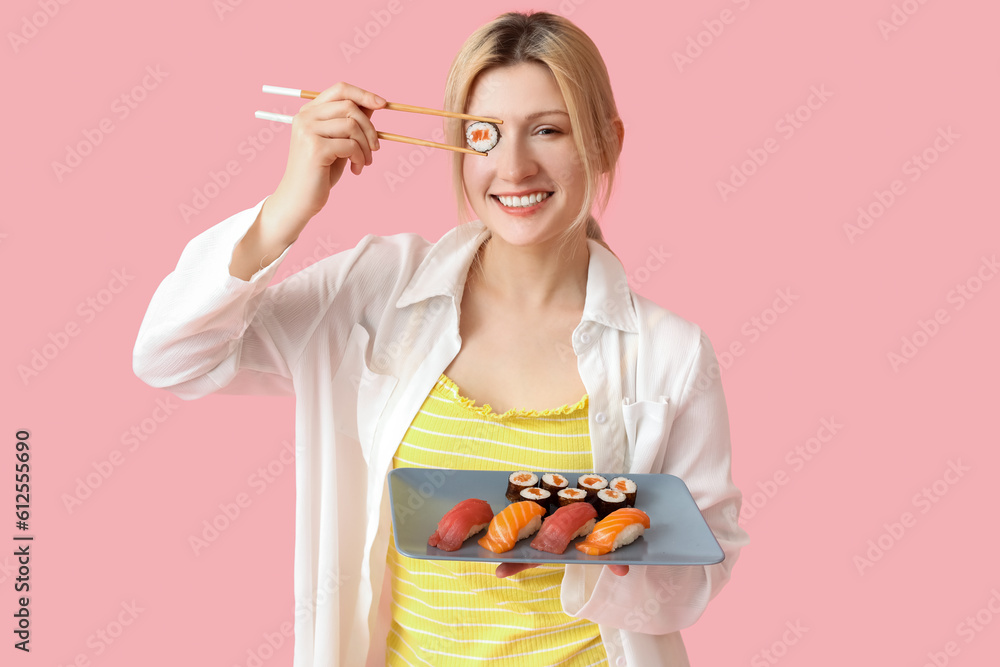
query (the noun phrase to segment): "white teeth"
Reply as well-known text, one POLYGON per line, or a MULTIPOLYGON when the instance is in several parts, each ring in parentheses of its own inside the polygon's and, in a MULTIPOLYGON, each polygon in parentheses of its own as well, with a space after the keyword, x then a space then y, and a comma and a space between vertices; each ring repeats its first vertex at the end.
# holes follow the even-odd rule
POLYGON ((540 192, 524 196, 497 196, 503 205, 510 207, 525 207, 534 205, 548 197, 550 193, 540 192))

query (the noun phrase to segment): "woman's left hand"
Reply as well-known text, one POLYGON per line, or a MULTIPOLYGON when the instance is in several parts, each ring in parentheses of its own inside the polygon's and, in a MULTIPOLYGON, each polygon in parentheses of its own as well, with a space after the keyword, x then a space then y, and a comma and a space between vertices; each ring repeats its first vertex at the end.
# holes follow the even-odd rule
MULTIPOLYGON (((503 578, 517 573, 530 568, 537 567, 539 564, 523 563, 508 563, 504 562, 497 566, 496 573, 497 578, 503 578)), ((627 574, 629 570, 629 565, 607 565, 611 572, 618 576, 623 576, 627 574)))

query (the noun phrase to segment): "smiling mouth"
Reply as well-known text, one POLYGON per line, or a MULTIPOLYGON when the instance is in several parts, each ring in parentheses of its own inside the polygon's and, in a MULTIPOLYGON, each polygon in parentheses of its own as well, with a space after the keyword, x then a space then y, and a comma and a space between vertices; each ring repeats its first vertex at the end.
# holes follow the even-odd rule
POLYGON ((515 196, 506 196, 490 195, 493 199, 506 208, 516 209, 533 207, 540 203, 545 201, 555 193, 554 192, 541 192, 519 197, 515 196))

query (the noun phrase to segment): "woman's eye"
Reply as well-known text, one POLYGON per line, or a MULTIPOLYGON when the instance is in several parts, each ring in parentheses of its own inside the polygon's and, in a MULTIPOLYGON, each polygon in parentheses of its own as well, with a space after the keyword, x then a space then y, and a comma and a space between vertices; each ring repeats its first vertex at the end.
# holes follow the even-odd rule
POLYGON ((539 133, 546 132, 556 133, 560 132, 557 129, 553 128, 542 128, 539 132, 539 133))

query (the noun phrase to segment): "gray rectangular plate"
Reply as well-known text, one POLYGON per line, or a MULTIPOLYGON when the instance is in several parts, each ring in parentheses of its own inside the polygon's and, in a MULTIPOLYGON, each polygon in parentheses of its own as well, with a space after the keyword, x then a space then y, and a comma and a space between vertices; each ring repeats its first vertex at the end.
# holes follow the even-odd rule
MULTIPOLYGON (((650 518, 650 528, 634 542, 602 556, 590 556, 574 548, 584 537, 572 540, 563 554, 554 554, 533 549, 529 546, 533 536, 521 540, 508 552, 499 555, 479 546, 478 539, 487 534, 485 529, 466 540, 458 551, 448 552, 428 545, 428 539, 434 533, 441 518, 458 503, 471 497, 487 501, 496 515, 511 503, 505 497, 510 471, 482 471, 418 468, 401 468, 390 471, 388 478, 395 545, 398 552, 416 559, 533 563, 609 563, 625 565, 704 565, 722 562, 724 555, 684 482, 676 476, 665 474, 624 474, 637 484, 636 508, 643 510, 650 518)), ((539 476, 550 472, 565 476, 573 487, 580 474, 549 470, 534 472, 539 476)), ((610 480, 619 474, 598 473, 610 480)))

